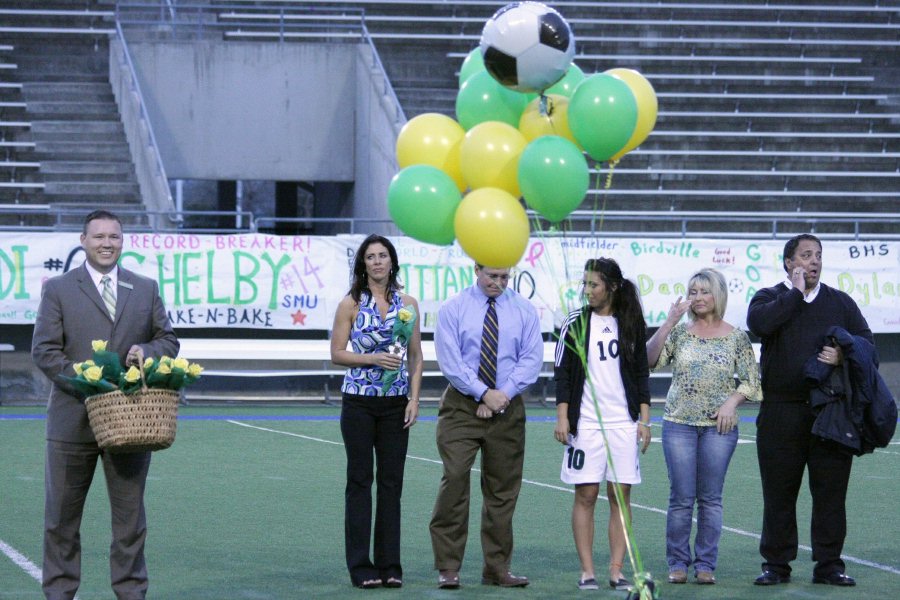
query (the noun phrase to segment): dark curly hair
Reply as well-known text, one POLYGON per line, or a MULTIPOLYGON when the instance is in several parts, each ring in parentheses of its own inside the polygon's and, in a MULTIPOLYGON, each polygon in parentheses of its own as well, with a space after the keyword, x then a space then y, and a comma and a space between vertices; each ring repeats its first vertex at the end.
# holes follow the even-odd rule
POLYGON ((391 266, 386 293, 386 300, 390 301, 391 293, 403 289, 397 278, 400 269, 397 252, 393 244, 385 237, 375 234, 371 234, 363 240, 355 255, 351 279, 349 294, 357 304, 361 301, 363 291, 372 294, 368 284, 365 261, 365 255, 370 245, 377 243, 382 244, 388 251, 391 261, 391 266))

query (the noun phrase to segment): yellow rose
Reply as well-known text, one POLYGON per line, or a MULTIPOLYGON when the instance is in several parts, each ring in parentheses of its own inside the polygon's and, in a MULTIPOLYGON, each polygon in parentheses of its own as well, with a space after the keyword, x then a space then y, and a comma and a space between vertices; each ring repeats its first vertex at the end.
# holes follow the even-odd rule
POLYGON ((161 361, 158 367, 156 372, 163 375, 171 373, 171 369, 169 363, 161 361))
POLYGON ((163 355, 159 360, 159 362, 162 366, 162 364, 170 365, 171 361, 172 361, 171 357, 167 356, 168 355, 163 355))
POLYGON ((406 308, 401 308, 398 312, 398 318, 403 322, 409 322, 413 317, 412 311, 406 308))
POLYGON ((143 364, 143 369, 146 371, 152 368, 154 363, 154 359, 151 357, 147 357, 149 358, 146 358, 143 364))
POLYGON ((134 383, 140 380, 140 370, 136 367, 132 365, 125 374, 124 378, 126 382, 130 383, 134 383))
POLYGON ((191 377, 199 377, 203 370, 203 368, 199 364, 193 363, 189 365, 187 372, 191 377))
POLYGON ((81 363, 83 369, 84 368, 91 366, 95 366, 96 363, 91 359, 90 359, 81 363))
POLYGON ((105 351, 107 348, 107 341, 103 340, 93 340, 91 343, 93 351, 97 352, 98 351, 105 351))
POLYGON ((73 366, 74 372, 75 370, 76 375, 81 375, 83 368, 83 364, 85 363, 74 363, 73 366))
POLYGON ((189 368, 189 363, 187 359, 183 358, 177 358, 172 361, 172 367, 185 371, 189 368))
POLYGON ((95 366, 91 366, 83 371, 83 376, 85 380, 91 383, 95 383, 99 381, 102 377, 102 367, 95 366))

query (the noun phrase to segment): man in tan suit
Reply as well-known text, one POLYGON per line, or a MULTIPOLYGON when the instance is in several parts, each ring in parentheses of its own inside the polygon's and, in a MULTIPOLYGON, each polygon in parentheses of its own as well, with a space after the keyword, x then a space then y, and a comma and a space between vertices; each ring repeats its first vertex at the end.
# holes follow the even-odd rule
POLYGON ((80 526, 84 504, 99 458, 103 464, 112 515, 112 540, 110 548, 111 586, 118 600, 144 599, 149 585, 144 556, 146 521, 143 498, 151 453, 113 454, 99 450, 87 418, 83 396, 61 378, 75 376, 73 364, 92 356, 91 340, 108 340, 107 350, 118 352, 124 365, 138 364, 147 356, 177 356, 179 345, 166 314, 156 282, 117 266, 123 244, 122 224, 116 215, 100 210, 87 215, 80 241, 87 257, 83 265, 45 283, 34 331, 32 355, 36 365, 53 383, 48 406, 45 481, 45 513, 42 587, 47 600, 72 600, 80 585, 80 526))

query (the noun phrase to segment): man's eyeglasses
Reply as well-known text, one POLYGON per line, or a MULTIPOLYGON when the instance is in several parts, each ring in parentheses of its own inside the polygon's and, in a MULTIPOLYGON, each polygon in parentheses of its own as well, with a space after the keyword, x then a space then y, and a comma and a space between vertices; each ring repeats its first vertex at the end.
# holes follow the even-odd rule
POLYGON ((487 278, 496 283, 507 283, 510 278, 510 274, 493 274, 483 273, 487 278))

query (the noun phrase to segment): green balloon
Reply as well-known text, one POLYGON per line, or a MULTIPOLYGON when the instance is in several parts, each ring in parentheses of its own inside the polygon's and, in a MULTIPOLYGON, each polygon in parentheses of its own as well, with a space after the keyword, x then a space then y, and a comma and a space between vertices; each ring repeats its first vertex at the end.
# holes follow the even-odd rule
POLYGON ((558 136, 542 136, 528 144, 520 157, 518 167, 518 181, 523 196, 528 206, 539 213, 553 223, 563 220, 582 203, 589 186, 589 168, 583 152, 569 140, 558 136))
POLYGON ((556 83, 544 91, 543 94, 552 94, 561 95, 569 98, 573 95, 576 87, 586 78, 581 68, 572 63, 567 70, 563 77, 556 83))
POLYGON ((389 185, 387 199, 390 216, 403 233, 419 241, 439 245, 451 245, 455 239, 454 219, 457 208, 462 199, 461 193, 452 178, 438 168, 428 165, 413 165, 403 169, 393 177, 389 185))
POLYGON ((458 85, 462 86, 467 79, 476 73, 485 70, 482 53, 481 52, 480 47, 475 47, 466 57, 461 66, 458 79, 458 85))
POLYGON ((637 102, 627 83, 619 78, 600 72, 587 78, 579 84, 570 100, 568 110, 569 126, 576 140, 595 161, 607 161, 626 145, 633 133, 637 122, 637 102))
POLYGON ((456 101, 456 110, 457 120, 464 129, 468 130, 480 123, 488 121, 498 121, 506 123, 518 129, 519 119, 527 104, 528 99, 526 95, 505 87, 495 80, 486 70, 482 70, 469 77, 463 84, 458 93, 456 101))

